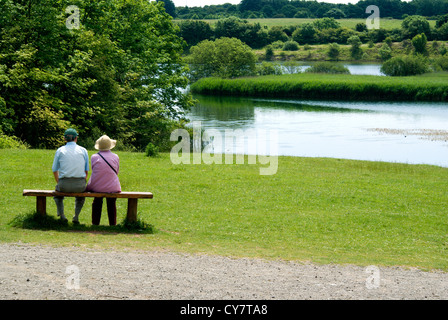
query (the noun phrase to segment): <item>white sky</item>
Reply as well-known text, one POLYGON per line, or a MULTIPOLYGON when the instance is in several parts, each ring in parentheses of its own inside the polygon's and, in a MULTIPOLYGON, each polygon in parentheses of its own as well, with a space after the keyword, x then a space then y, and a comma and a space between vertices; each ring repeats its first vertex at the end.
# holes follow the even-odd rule
MULTIPOLYGON (((234 4, 238 4, 242 1, 240 0, 173 0, 174 3, 176 7, 180 6, 184 6, 193 7, 197 6, 214 5, 228 3, 234 4)), ((356 3, 359 1, 357 0, 329 0, 321 1, 317 0, 320 2, 335 3, 356 3)))

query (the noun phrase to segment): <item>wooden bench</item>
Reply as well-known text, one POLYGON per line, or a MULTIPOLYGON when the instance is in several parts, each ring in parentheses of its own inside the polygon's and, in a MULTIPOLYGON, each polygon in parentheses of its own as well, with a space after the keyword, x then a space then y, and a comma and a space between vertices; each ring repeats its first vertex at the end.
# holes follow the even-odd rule
POLYGON ((153 199, 153 194, 149 192, 132 192, 110 193, 96 193, 92 192, 72 193, 68 193, 60 192, 52 190, 23 190, 23 196, 36 196, 36 210, 39 215, 46 216, 46 198, 49 197, 59 196, 70 197, 95 197, 118 198, 128 198, 127 219, 129 222, 133 222, 137 221, 137 205, 138 199, 153 199))

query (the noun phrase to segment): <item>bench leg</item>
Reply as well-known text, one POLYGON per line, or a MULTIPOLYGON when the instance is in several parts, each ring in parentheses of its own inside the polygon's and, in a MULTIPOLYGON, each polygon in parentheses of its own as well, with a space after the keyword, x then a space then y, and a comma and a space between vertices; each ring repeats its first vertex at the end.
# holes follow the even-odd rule
POLYGON ((46 197, 38 196, 36 198, 36 210, 39 215, 44 216, 46 215, 46 197))
POLYGON ((137 207, 138 199, 134 198, 130 198, 128 199, 128 203, 127 218, 128 222, 136 222, 137 220, 137 207))

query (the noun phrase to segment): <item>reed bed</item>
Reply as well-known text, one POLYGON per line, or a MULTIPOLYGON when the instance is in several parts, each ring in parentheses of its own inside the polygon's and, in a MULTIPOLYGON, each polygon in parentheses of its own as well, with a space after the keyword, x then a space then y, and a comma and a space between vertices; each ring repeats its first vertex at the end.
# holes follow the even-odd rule
POLYGON ((346 100, 423 101, 448 101, 448 73, 431 75, 407 77, 394 77, 334 74, 304 74, 298 74, 252 77, 231 79, 211 78, 204 78, 192 84, 191 89, 193 93, 209 95, 272 97, 319 99, 346 100))

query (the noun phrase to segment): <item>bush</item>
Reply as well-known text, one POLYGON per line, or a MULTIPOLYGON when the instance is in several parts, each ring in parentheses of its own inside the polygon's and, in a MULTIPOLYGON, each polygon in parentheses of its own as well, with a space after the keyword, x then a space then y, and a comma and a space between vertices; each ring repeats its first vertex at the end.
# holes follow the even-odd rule
POLYGON ((379 56, 382 61, 386 61, 390 59, 392 56, 392 51, 390 47, 387 43, 384 43, 381 48, 380 48, 378 52, 379 52, 379 56))
POLYGON ((157 146, 156 146, 152 143, 148 143, 147 148, 146 146, 145 152, 146 156, 150 157, 154 157, 158 155, 159 150, 157 146))
POLYGON ((321 73, 340 74, 350 74, 349 70, 346 67, 332 63, 328 62, 319 62, 321 63, 317 63, 306 70, 307 73, 321 73))
POLYGON ((284 52, 285 51, 295 51, 299 50, 299 44, 295 41, 286 41, 283 47, 284 52))
POLYGON ((265 55, 265 60, 269 61, 272 60, 272 59, 274 55, 273 47, 270 45, 269 44, 266 48, 265 55))
POLYGON ((440 67, 442 70, 447 71, 448 71, 448 56, 444 56, 437 58, 435 61, 436 66, 440 67))
POLYGON ((361 59, 363 54, 363 50, 361 49, 361 45, 362 43, 359 37, 357 36, 351 36, 347 41, 351 46, 350 51, 352 59, 353 58, 357 60, 361 59))
POLYGON ((267 62, 263 61, 261 64, 257 65, 257 75, 281 75, 282 73, 281 67, 279 64, 275 63, 267 62))
POLYGON ((392 58, 385 62, 381 68, 381 71, 385 74, 389 76, 409 76, 421 74, 428 72, 429 68, 424 58, 417 56, 398 56, 392 58))
POLYGON ((423 32, 422 34, 416 35, 416 36, 412 38, 412 44, 414 48, 415 52, 415 53, 424 54, 426 55, 428 53, 426 47, 427 42, 427 38, 425 34, 423 32))
POLYGON ((337 60, 340 54, 340 48, 338 44, 336 43, 331 43, 328 48, 327 54, 328 56, 331 60, 337 60))
POLYGON ((18 138, 14 136, 7 136, 3 134, 0 133, 0 149, 27 149, 28 147, 27 145, 18 138))

